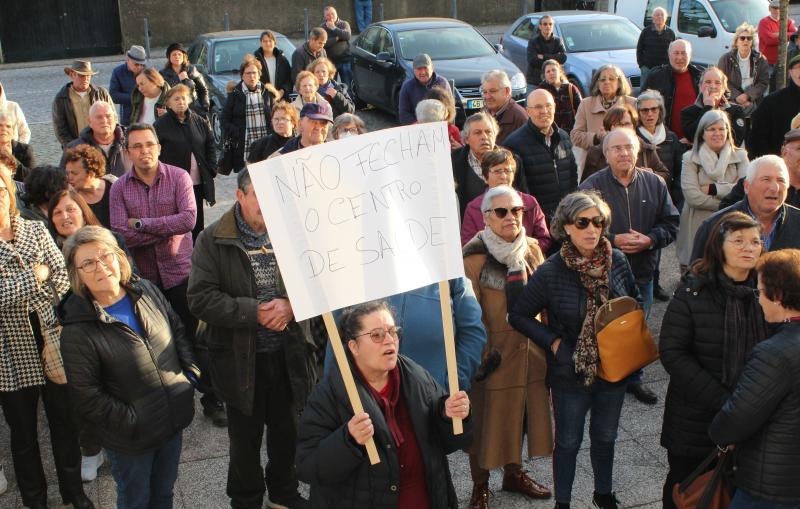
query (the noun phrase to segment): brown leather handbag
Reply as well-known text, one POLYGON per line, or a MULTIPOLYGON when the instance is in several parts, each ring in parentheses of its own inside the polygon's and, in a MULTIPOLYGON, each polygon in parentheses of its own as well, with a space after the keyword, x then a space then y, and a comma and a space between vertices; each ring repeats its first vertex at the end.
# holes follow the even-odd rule
POLYGON ((595 326, 600 362, 597 375, 602 379, 611 382, 617 382, 621 380, 658 359, 658 350, 647 324, 642 308, 634 298, 625 296, 609 300, 600 306, 595 316, 595 326))
POLYGON ((728 452, 719 452, 715 450, 682 482, 674 485, 672 495, 675 506, 679 509, 726 509, 730 506, 732 498, 725 474, 729 466, 730 456, 728 452), (711 464, 717 458, 717 464, 713 470, 708 470, 711 464))

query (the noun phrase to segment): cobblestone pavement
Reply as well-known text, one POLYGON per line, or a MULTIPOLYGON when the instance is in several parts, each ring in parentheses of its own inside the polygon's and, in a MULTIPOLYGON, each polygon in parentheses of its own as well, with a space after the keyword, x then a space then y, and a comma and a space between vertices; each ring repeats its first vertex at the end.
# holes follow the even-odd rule
MULTIPOLYGON (((629 394, 623 407, 616 452, 614 486, 623 507, 660 507, 661 488, 666 472, 666 452, 658 445, 668 376, 658 362, 645 369, 645 384, 659 395, 659 403, 652 407, 636 402, 629 394)), ((176 491, 175 508, 220 508, 229 506, 225 491, 228 440, 226 431, 213 427, 203 415, 198 400, 196 418, 184 434, 184 445, 176 491)), ((10 98, 20 103, 31 125, 33 146, 40 164, 57 164, 60 158, 60 149, 53 134, 50 112, 52 99, 66 80, 62 70, 69 60, 28 66, 0 66, 0 79, 10 98)), ((8 493, 0 496, 0 509, 14 509, 22 507, 16 486, 9 448, 9 432, 4 421, 0 420, 0 461, 4 464, 9 483, 8 493)), ((579 455, 575 482, 573 508, 589 507, 593 483, 588 451, 588 436, 579 455)), ((526 507, 539 508, 552 507, 553 501, 534 502, 501 490, 502 473, 494 471, 489 485, 493 493, 490 502, 492 507, 513 509, 526 507)), ((107 464, 101 468, 98 479, 84 486, 98 508, 115 508, 115 486, 107 464)), ((235 176, 219 176, 217 180, 217 205, 206 209, 206 224, 213 222, 234 203, 235 176)), ((462 506, 467 504, 472 489, 466 454, 459 452, 450 456, 453 478, 462 506)), ((40 412, 40 444, 49 484, 50 506, 60 507, 52 457, 44 415, 40 412)), ((670 291, 678 283, 678 273, 674 247, 664 250, 662 265, 662 285, 670 291)), ((552 464, 550 458, 525 459, 525 466, 537 480, 552 487, 552 464)), ((94 79, 95 83, 107 86, 113 68, 122 58, 103 58, 92 62, 99 73, 94 79)), ((371 110, 359 112, 371 130, 392 126, 394 121, 387 115, 371 110)), ((657 335, 666 305, 657 301, 650 317, 651 328, 657 335)), ((502 27, 483 27, 487 37, 494 42, 502 31, 502 27)), ((157 67, 163 66, 163 59, 154 61, 157 67)), ((161 50, 154 50, 153 54, 162 54, 161 50)))

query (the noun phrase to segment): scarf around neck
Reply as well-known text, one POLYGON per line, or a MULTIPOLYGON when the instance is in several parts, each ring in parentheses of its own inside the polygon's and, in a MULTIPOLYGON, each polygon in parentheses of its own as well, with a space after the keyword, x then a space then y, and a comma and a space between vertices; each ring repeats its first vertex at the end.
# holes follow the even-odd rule
POLYGON ((708 147, 707 143, 703 143, 697 152, 699 158, 702 166, 702 170, 707 174, 712 181, 717 182, 722 182, 731 158, 733 154, 733 150, 729 142, 725 144, 718 155, 713 150, 708 147))
POLYGON ((506 241, 493 232, 487 225, 483 231, 477 234, 491 256, 501 264, 507 268, 506 276, 502 288, 505 292, 507 309, 511 308, 524 289, 529 275, 533 272, 533 268, 527 259, 529 248, 524 226, 520 226, 521 231, 513 242, 506 241))
POLYGON ((650 131, 643 127, 639 127, 638 130, 639 134, 647 141, 653 145, 658 146, 665 141, 666 137, 666 129, 663 123, 658 125, 654 134, 649 132, 650 131))
POLYGON ((587 293, 586 314, 576 345, 573 358, 576 372, 585 386, 590 386, 596 380, 599 357, 594 321, 599 305, 608 299, 610 283, 609 274, 612 262, 612 247, 607 238, 601 237, 600 241, 589 258, 584 257, 569 239, 563 243, 560 252, 562 258, 569 269, 577 273, 580 281, 587 293))
POLYGON ((371 395, 377 403, 383 414, 395 444, 399 448, 405 441, 396 416, 397 407, 401 396, 402 396, 400 375, 398 366, 389 371, 389 379, 386 387, 383 391, 379 391, 370 385, 357 365, 353 363, 356 372, 365 384, 371 395))

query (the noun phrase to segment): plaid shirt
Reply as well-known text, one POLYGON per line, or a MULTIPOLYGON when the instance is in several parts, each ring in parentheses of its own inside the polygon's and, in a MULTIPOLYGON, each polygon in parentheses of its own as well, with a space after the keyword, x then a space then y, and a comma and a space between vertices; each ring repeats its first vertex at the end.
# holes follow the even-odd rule
POLYGON ((136 174, 134 169, 129 170, 112 185, 110 193, 110 213, 112 229, 122 235, 142 275, 164 289, 172 288, 186 281, 191 269, 192 240, 191 232, 195 225, 197 212, 191 178, 188 172, 180 168, 158 162, 158 172, 151 187, 146 185, 136 174), (136 230, 128 226, 128 218, 141 219, 142 229, 136 230))

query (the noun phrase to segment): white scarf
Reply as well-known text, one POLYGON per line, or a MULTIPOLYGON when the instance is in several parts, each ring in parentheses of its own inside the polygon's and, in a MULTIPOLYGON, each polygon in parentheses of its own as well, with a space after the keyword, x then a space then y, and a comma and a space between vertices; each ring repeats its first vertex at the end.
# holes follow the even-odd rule
POLYGON ((520 225, 520 233, 513 242, 509 242, 503 239, 493 232, 488 224, 483 231, 479 234, 484 244, 489 252, 497 261, 506 266, 510 271, 526 269, 525 257, 528 252, 528 244, 524 226, 520 225))
POLYGON ((658 124, 655 133, 651 134, 644 126, 640 126, 638 130, 642 137, 643 137, 650 143, 656 146, 658 146, 665 141, 666 137, 666 130, 663 124, 658 124))
POLYGON ((724 177, 731 157, 733 153, 730 143, 726 143, 718 155, 708 147, 707 143, 703 143, 698 150, 697 154, 702 166, 702 170, 709 176, 712 181, 717 182, 721 182, 724 177))

